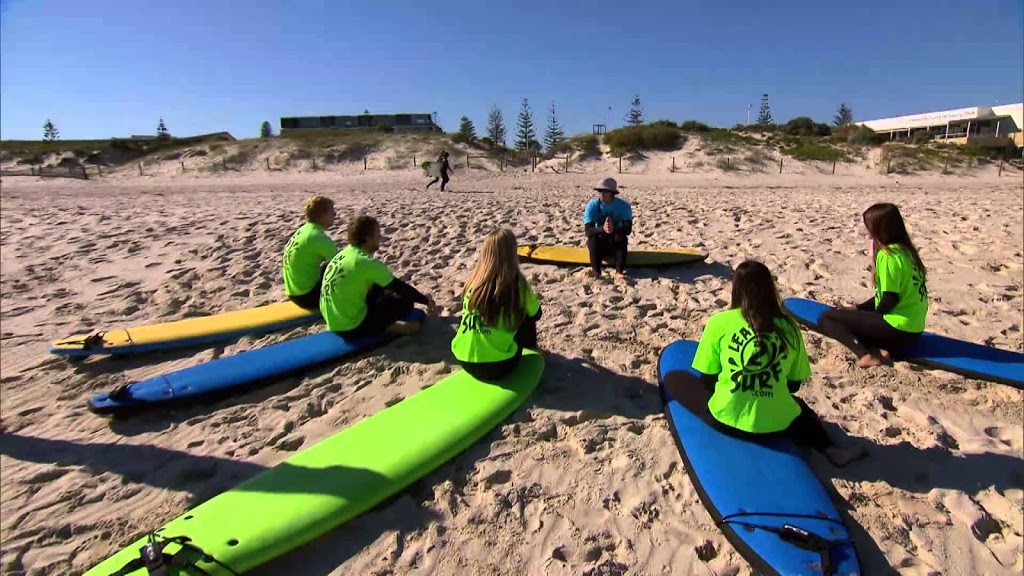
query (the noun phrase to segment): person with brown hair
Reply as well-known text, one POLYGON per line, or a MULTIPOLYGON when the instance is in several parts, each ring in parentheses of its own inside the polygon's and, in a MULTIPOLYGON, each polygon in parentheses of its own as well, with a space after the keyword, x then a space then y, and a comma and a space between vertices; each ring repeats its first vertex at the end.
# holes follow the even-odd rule
POLYGON ((410 313, 415 303, 426 305, 429 313, 434 313, 436 306, 434 300, 395 276, 384 263, 373 256, 380 247, 382 240, 379 224, 373 217, 363 215, 351 219, 347 230, 348 246, 337 254, 327 266, 319 306, 328 329, 345 338, 353 338, 367 336, 385 331, 397 334, 413 334, 419 331, 421 323, 401 320, 410 313))
POLYGON ((718 431, 740 439, 758 439, 773 434, 785 434, 796 444, 810 448, 822 454, 837 468, 866 455, 864 446, 837 446, 828 436, 819 418, 806 403, 794 395, 811 375, 811 369, 802 334, 795 322, 783 312, 772 274, 763 263, 747 259, 734 271, 730 309, 712 315, 704 325, 691 367, 702 375, 699 382, 688 372, 681 371, 670 374, 665 381, 665 388, 675 400, 718 431))
POLYGON ((890 359, 888 349, 906 347, 913 344, 924 330, 929 303, 926 281, 927 271, 915 246, 911 240, 898 207, 890 203, 878 203, 869 207, 862 215, 866 233, 872 247, 872 282, 875 294, 857 306, 830 310, 822 314, 819 323, 821 333, 840 342, 856 355, 858 367, 879 366, 890 359))
POLYGON ((512 231, 502 228, 490 232, 484 239, 479 258, 463 289, 463 311, 459 328, 451 344, 452 352, 465 371, 479 380, 488 381, 496 380, 512 372, 518 364, 524 348, 537 349, 537 322, 541 316, 541 308, 538 298, 518 268, 517 241, 512 231))
POLYGON ((338 248, 325 231, 334 224, 336 214, 333 201, 323 196, 317 195, 306 199, 304 210, 306 221, 291 237, 285 247, 282 259, 282 272, 285 294, 293 303, 307 310, 318 310, 321 289, 326 265, 338 253, 338 248))

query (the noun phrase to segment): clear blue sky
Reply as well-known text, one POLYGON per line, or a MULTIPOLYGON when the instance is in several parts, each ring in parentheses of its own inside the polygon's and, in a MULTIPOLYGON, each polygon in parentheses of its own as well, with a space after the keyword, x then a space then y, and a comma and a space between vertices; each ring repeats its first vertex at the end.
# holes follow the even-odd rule
POLYGON ((540 1, 304 0, 0 0, 0 139, 40 139, 45 118, 51 117, 65 140, 154 133, 161 115, 174 136, 228 130, 237 137, 254 137, 265 119, 278 131, 280 116, 437 111, 443 128, 455 131, 460 115, 468 115, 482 133, 491 104, 500 106, 511 131, 522 98, 528 98, 539 126, 552 99, 568 134, 589 131, 595 122, 619 126, 634 94, 640 95, 647 119, 698 119, 722 127, 745 121, 748 103, 755 118, 761 93, 767 92, 776 123, 804 114, 829 123, 840 100, 851 104, 856 120, 1021 100, 1024 89, 1024 11, 1021 0, 756 1, 752 0, 658 1, 557 0, 540 1))

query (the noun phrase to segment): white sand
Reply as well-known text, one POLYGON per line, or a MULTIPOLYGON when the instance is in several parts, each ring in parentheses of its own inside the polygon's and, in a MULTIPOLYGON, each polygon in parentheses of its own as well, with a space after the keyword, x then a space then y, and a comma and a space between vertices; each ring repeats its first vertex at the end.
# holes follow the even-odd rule
MULTIPOLYGON (((461 306, 457 297, 483 235, 494 226, 511 226, 522 242, 580 244, 582 210, 592 184, 607 174, 456 172, 450 194, 424 193, 420 170, 366 173, 255 173, 212 177, 118 176, 91 182, 5 178, 2 184, 2 428, 0 437, 2 565, 3 574, 79 574, 139 536, 264 469, 456 370, 448 347, 461 306), (301 219, 301 202, 314 192, 335 198, 341 219, 363 210, 379 218, 389 239, 380 255, 398 274, 434 296, 444 311, 419 334, 356 359, 218 402, 111 422, 86 411, 88 397, 119 385, 319 330, 311 327, 240 340, 225 346, 73 365, 46 352, 48 341, 82 330, 152 323, 280 301, 280 250, 301 219)), ((657 175, 617 175, 637 218, 632 247, 698 247, 712 255, 704 266, 635 273, 627 283, 588 280, 583 268, 523 265, 544 303, 540 337, 548 367, 539 390, 497 430, 393 500, 256 571, 260 574, 751 574, 748 564, 730 547, 697 498, 666 425, 657 392, 656 365, 660 349, 677 338, 697 338, 704 320, 729 302, 728 267, 755 256, 774 269, 782 295, 851 302, 870 295, 860 212, 875 200, 899 203, 930 271, 932 306, 928 328, 954 337, 1022 350, 1023 187, 1019 173, 965 177, 804 176, 667 174, 659 167, 657 175), (717 553, 705 564, 694 549, 709 540, 717 553)), ((1021 391, 902 363, 869 371, 855 369, 850 354, 836 343, 805 331, 815 375, 800 393, 824 418, 870 448, 870 458, 837 471, 815 454, 812 465, 843 499, 867 574, 1020 574, 1024 566, 1024 439, 1021 391)), ((342 240, 343 221, 331 233, 342 240)))

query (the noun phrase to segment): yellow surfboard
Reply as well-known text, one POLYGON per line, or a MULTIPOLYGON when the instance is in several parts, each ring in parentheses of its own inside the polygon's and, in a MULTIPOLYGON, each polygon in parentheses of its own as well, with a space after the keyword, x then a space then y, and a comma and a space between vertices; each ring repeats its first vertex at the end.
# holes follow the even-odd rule
POLYGON ((289 301, 208 316, 192 318, 170 322, 75 335, 51 342, 49 351, 54 354, 75 357, 83 357, 95 354, 129 354, 181 347, 201 345, 234 338, 247 334, 268 332, 300 325, 321 319, 319 312, 306 310, 289 301))
MULTIPOLYGON (((651 267, 686 264, 704 261, 708 255, 696 249, 654 249, 634 250, 630 249, 627 253, 627 266, 642 267, 651 267)), ((589 253, 586 247, 560 246, 545 246, 517 246, 517 252, 520 257, 530 262, 558 264, 589 265, 589 253)), ((607 258, 604 262, 611 262, 607 258)))

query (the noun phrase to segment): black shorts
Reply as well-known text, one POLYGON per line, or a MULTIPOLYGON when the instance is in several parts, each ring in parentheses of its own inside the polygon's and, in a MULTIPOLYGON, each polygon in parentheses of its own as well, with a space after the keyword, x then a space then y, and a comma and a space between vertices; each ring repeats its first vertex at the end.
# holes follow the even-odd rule
POLYGON ((335 331, 335 333, 347 339, 369 336, 383 332, 390 326, 406 317, 414 307, 414 302, 409 299, 405 299, 393 292, 374 285, 367 294, 366 299, 367 313, 361 323, 355 328, 344 331, 335 331))

